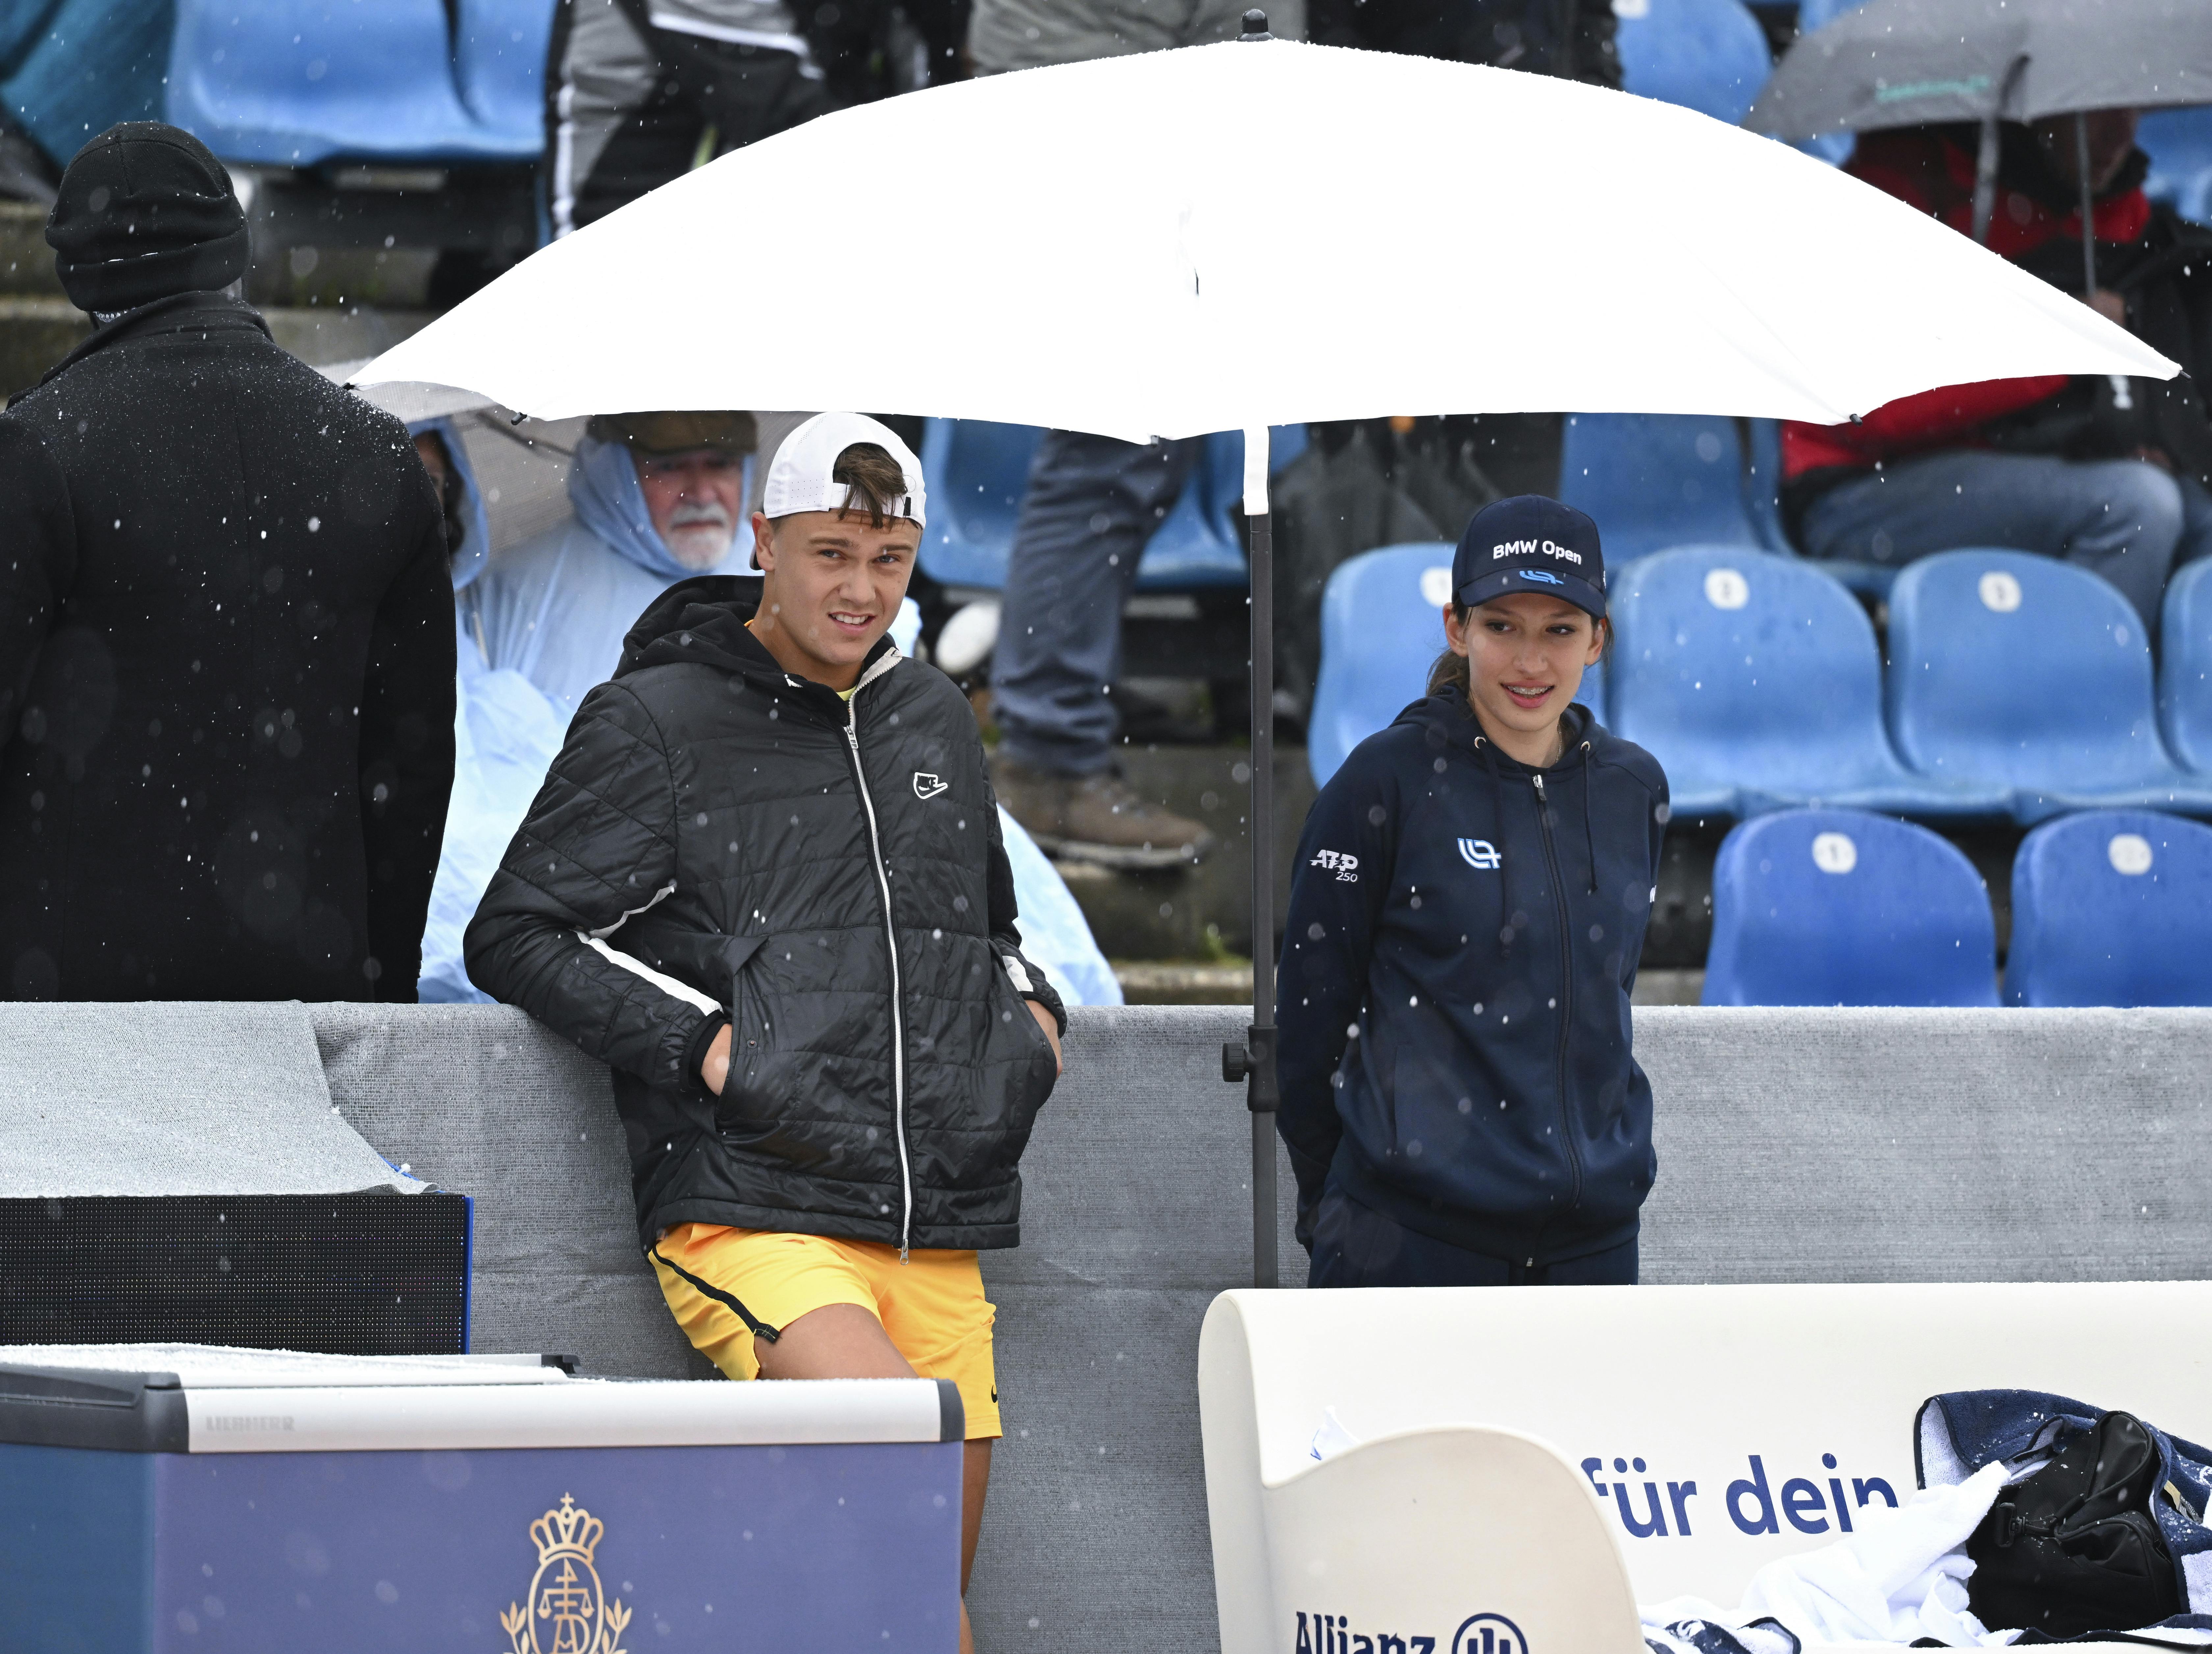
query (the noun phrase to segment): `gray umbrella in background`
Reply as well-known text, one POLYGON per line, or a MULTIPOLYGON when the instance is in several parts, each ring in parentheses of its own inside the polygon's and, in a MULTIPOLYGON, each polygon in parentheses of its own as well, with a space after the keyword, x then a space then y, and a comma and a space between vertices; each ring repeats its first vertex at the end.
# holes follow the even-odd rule
MULTIPOLYGON (((1985 241, 1995 197, 1999 122, 2033 123, 2057 115, 2212 102, 2212 4, 2206 0, 1870 0, 1795 43, 1745 118, 1750 130, 1783 139, 1945 123, 1975 122, 1982 129, 1973 215, 1976 240, 1985 241)), ((2094 287, 2086 124, 2076 118, 2076 170, 2082 177, 2086 290, 2094 287)))

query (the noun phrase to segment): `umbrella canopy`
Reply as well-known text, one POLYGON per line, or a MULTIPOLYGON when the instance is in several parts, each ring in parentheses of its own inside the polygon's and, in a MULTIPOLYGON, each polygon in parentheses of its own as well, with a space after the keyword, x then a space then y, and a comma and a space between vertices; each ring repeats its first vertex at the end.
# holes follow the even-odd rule
POLYGON ((1684 109, 1565 81, 1423 58, 1270 41, 1143 54, 957 83, 830 115, 728 154, 544 249, 362 371, 359 383, 414 379, 467 388, 538 418, 649 409, 844 406, 1058 427, 1141 439, 1312 420, 1565 409, 1765 415, 1836 422, 1931 385, 2038 373, 2171 375, 2174 366, 2076 302, 1896 201, 1789 148, 1684 109))
POLYGON ((1996 120, 2033 122, 2054 115, 2111 108, 2142 108, 2212 101, 2212 8, 2201 0, 1871 0, 1795 43, 1745 120, 1752 130, 1786 138, 1939 123, 1996 120))

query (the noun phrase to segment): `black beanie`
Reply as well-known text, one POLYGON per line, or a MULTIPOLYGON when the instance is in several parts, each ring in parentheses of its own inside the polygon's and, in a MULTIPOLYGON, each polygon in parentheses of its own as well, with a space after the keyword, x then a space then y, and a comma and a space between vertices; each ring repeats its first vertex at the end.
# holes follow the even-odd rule
POLYGON ((224 166, 201 142, 180 129, 154 121, 117 124, 86 143, 63 174, 45 237, 56 251, 58 276, 70 300, 87 312, 118 313, 181 292, 222 289, 242 276, 248 258, 246 220, 224 166))

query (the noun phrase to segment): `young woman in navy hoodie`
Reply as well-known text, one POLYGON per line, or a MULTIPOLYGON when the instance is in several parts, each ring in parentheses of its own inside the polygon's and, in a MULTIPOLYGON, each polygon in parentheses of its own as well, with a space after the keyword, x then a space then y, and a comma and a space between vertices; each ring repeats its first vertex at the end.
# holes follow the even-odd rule
POLYGON ((1667 779, 1650 754, 1607 733, 1574 695, 1607 643, 1604 569, 1597 526, 1588 516, 1539 495, 1488 506, 1472 520, 1455 552, 1445 639, 1425 697, 1355 749, 1319 796, 1301 836, 1279 976, 1280 1129, 1298 1183, 1297 1236, 1310 1253, 1312 1287, 1632 1283, 1637 1280, 1638 1211, 1655 1179, 1650 1085, 1632 1054, 1630 997, 1655 888, 1668 805, 1667 779))

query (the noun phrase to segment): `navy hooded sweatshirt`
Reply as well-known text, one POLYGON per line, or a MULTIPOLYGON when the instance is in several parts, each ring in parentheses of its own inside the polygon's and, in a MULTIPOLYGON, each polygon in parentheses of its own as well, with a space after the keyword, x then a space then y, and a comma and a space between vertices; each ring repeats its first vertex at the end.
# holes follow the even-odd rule
POLYGON ((1603 730, 1583 707, 1569 708, 1565 757, 1540 772, 1510 759, 1485 737, 1460 688, 1417 701, 1351 754, 1311 809, 1299 845, 1278 983, 1279 1123, 1298 1185, 1297 1237, 1311 1251, 1315 1211, 1327 1184, 1407 1229, 1493 1258, 1542 1265, 1604 1251, 1631 1239, 1655 1176, 1650 1084, 1632 1055, 1630 999, 1655 888, 1668 797, 1663 771, 1647 752, 1603 730))

